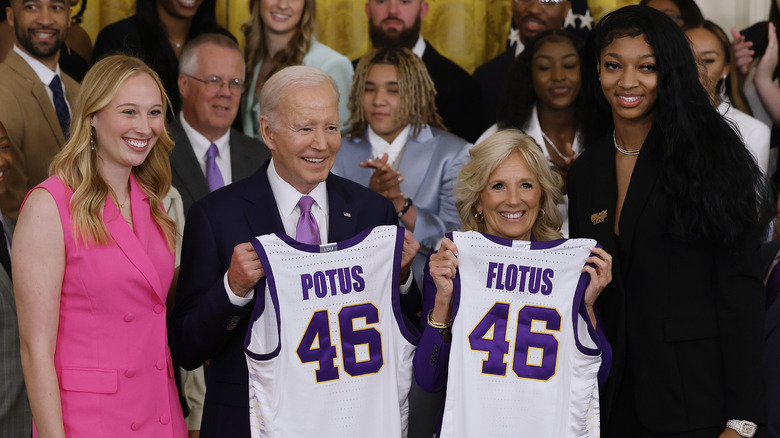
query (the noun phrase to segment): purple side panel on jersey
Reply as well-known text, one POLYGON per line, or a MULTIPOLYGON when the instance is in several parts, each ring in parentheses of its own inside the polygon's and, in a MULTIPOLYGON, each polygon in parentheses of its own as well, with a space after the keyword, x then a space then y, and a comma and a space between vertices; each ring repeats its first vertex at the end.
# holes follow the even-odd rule
MULTIPOLYGON (((407 341, 416 346, 419 343, 420 335, 419 329, 406 318, 401 309, 400 300, 400 285, 398 279, 400 279, 402 253, 403 249, 405 228, 398 227, 396 238, 393 265, 392 282, 392 292, 391 299, 395 318, 401 333, 407 341)), ((412 279, 413 283, 416 280, 412 279)))
MULTIPOLYGON (((253 324, 262 314, 265 308, 265 302, 264 298, 265 292, 265 283, 259 282, 255 287, 255 306, 253 310, 244 344, 246 354, 258 361, 265 361, 277 357, 281 350, 281 341, 271 353, 265 354, 258 354, 251 351, 247 348, 250 342, 253 324), (262 301, 262 304, 258 307, 257 303, 262 301)), ((279 304, 275 279, 266 253, 262 245, 258 239, 254 238, 251 242, 256 251, 264 269, 266 282, 269 288, 270 293, 276 317, 277 325, 277 339, 281 339, 281 322, 279 304)))

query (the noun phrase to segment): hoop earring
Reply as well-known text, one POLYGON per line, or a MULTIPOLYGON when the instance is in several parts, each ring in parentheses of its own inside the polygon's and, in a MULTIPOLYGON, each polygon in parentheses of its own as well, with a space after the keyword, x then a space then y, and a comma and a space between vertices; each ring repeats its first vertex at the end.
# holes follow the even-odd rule
POLYGON ((725 101, 726 95, 726 83, 727 77, 723 77, 719 82, 720 84, 718 88, 718 95, 720 102, 725 101))
POLYGON ((538 210, 540 211, 540 215, 538 215, 536 219, 538 220, 543 219, 545 215, 545 211, 541 208, 538 210))
POLYGON ((480 212, 476 212, 474 215, 474 217, 477 222, 477 223, 481 223, 484 221, 484 217, 482 213, 480 212))

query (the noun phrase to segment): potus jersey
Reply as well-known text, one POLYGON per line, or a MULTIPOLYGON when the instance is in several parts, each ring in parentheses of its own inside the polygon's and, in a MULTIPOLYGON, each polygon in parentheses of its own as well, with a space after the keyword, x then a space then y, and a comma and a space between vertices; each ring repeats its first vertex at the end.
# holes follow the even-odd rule
POLYGON ((404 230, 395 226, 382 226, 362 232, 348 241, 322 245, 301 244, 282 234, 268 234, 252 240, 266 274, 255 289, 257 298, 244 344, 249 373, 250 421, 252 437, 406 437, 408 415, 408 394, 412 377, 412 360, 419 336, 417 330, 401 315, 399 286, 404 230))
POLYGON ((590 276, 581 272, 596 242, 588 239, 563 239, 545 242, 512 241, 471 231, 452 233, 452 239, 458 249, 458 272, 454 281, 452 343, 449 359, 446 400, 440 437, 599 437, 598 373, 601 363, 599 341, 582 301, 590 276))

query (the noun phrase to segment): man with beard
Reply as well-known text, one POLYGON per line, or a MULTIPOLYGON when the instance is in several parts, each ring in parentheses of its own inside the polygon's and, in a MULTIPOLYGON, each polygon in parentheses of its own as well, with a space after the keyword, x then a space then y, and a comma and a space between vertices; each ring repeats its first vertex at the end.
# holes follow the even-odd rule
POLYGON ((553 29, 560 29, 571 8, 570 0, 511 0, 512 20, 519 34, 514 48, 510 47, 504 52, 476 69, 474 73, 474 78, 478 84, 482 100, 482 117, 481 126, 482 130, 486 129, 497 121, 505 90, 510 68, 514 60, 523 50, 527 41, 543 31, 553 29))
POLYGON ((445 126, 453 133, 473 143, 481 133, 479 107, 480 100, 476 84, 469 74, 453 62, 436 51, 430 43, 424 40, 420 34, 421 22, 428 13, 428 3, 424 0, 367 0, 366 11, 369 23, 369 33, 372 44, 375 48, 402 47, 409 49, 421 58, 427 69, 436 89, 435 101, 438 112, 442 117, 445 126))
POLYGON ((66 39, 70 23, 70 2, 66 0, 11 0, 10 7, 6 8, 7 19, 15 31, 16 41, 13 49, 0 65, 0 120, 5 126, 11 143, 12 153, 15 164, 6 172, 0 172, 0 178, 6 179, 7 191, 0 196, 0 209, 9 218, 16 220, 21 203, 26 193, 48 177, 49 164, 66 140, 71 114, 71 106, 75 101, 79 88, 78 83, 60 71, 58 63, 61 49, 66 39))

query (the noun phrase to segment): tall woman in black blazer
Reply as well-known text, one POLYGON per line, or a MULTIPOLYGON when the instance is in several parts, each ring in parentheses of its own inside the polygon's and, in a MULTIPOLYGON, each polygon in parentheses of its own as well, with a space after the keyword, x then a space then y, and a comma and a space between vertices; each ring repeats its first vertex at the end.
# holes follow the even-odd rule
POLYGON ((585 151, 569 171, 570 236, 597 239, 613 257, 613 282, 602 292, 599 305, 605 331, 614 350, 613 369, 602 394, 602 432, 605 437, 740 437, 726 421, 749 437, 750 423, 766 423, 761 362, 763 327, 763 288, 758 265, 758 252, 767 206, 760 171, 730 125, 718 114, 698 80, 696 63, 683 33, 665 14, 644 6, 628 6, 606 16, 593 31, 583 67, 585 93, 591 107, 583 124, 585 151))

